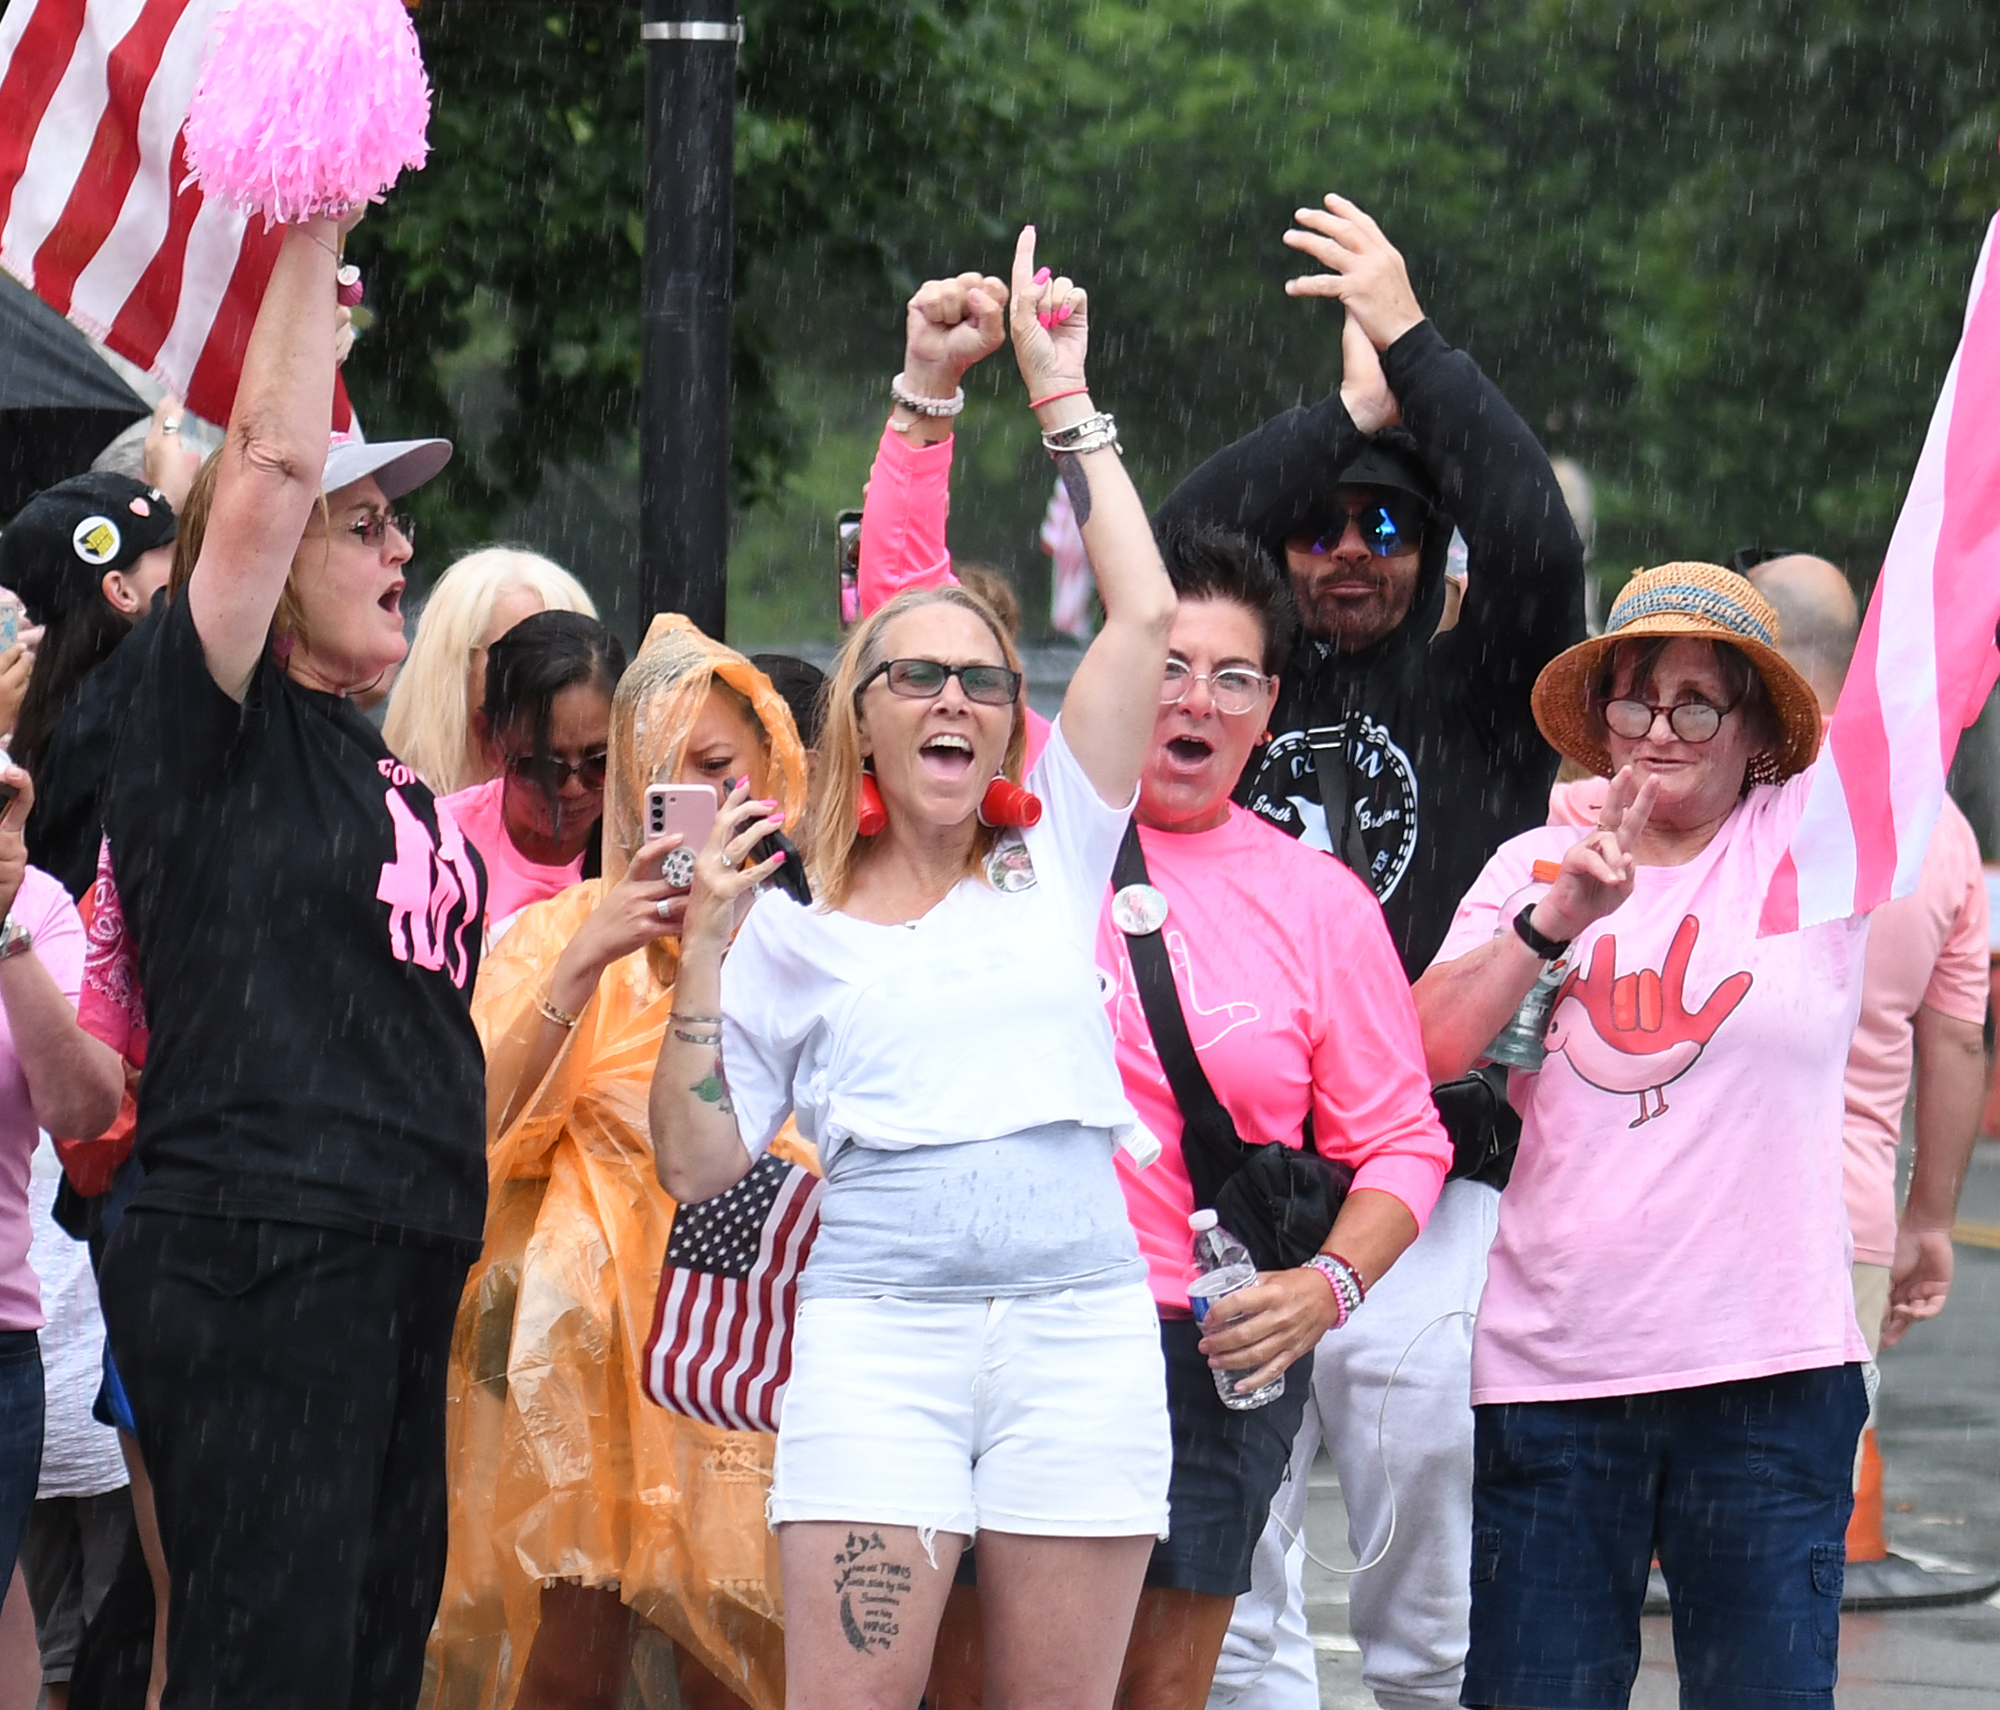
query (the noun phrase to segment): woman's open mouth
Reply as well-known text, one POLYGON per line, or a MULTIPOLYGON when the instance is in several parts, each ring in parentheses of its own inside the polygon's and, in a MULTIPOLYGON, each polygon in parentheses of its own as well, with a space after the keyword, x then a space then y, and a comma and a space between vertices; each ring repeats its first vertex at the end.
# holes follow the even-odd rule
POLYGON ((407 583, 399 579, 390 586, 378 599, 378 606, 390 615, 401 620, 400 599, 407 583))
POLYGON ((972 743, 968 737, 954 732, 941 732, 930 737, 920 746, 919 757, 927 772, 941 781, 955 784, 962 781, 972 770, 975 757, 972 743))
POLYGON ((1175 770, 1194 771, 1205 766, 1214 753, 1213 745, 1198 736, 1182 735, 1170 739, 1165 745, 1165 753, 1170 766, 1175 770))

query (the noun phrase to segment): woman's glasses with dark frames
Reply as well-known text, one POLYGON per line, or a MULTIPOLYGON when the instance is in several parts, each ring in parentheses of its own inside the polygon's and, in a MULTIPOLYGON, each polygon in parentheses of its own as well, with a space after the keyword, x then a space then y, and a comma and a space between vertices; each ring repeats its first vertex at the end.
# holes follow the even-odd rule
POLYGON ((1670 706, 1651 703, 1632 697, 1621 697, 1605 701, 1602 710, 1608 730, 1625 740, 1640 740, 1649 735, 1658 716, 1665 713, 1672 733, 1680 740, 1694 744, 1706 743, 1716 735, 1725 716, 1735 709, 1736 703, 1720 708, 1701 700, 1684 701, 1670 706))
POLYGON ((607 776, 607 754, 604 749, 585 754, 573 762, 556 755, 538 755, 530 754, 510 756, 506 762, 507 771, 522 782, 537 786, 551 795, 559 794, 573 775, 587 791, 602 791, 607 776))
POLYGON ((1257 706, 1269 681, 1267 677, 1246 667, 1232 666, 1210 673, 1194 673, 1185 661, 1170 658, 1165 666, 1160 697, 1161 706, 1175 705, 1184 701, 1196 682, 1206 682, 1215 709, 1224 714, 1243 714, 1257 706))
POLYGON ((879 678, 885 679, 890 692, 902 698, 928 700, 941 694, 948 680, 956 676, 967 699, 980 704, 999 706, 1012 704, 1018 699, 1022 675, 1004 666, 978 664, 953 666, 925 659, 895 659, 880 663, 856 688, 856 700, 879 678))

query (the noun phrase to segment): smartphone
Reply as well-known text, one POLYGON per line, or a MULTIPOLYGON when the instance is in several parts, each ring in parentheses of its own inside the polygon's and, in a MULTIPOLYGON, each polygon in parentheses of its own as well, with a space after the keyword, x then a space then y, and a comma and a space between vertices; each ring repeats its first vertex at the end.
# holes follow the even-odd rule
POLYGON ((861 615, 858 580, 860 560, 862 511, 858 509, 842 509, 835 517, 835 540, 838 574, 838 610, 841 626, 849 626, 859 621, 861 615))
MULTIPOLYGON (((679 848, 668 855, 669 862, 681 849, 692 855, 704 846, 719 808, 720 798, 715 786, 704 784, 655 784, 648 787, 645 799, 645 841, 649 843, 667 834, 678 832, 683 840, 679 848)), ((691 883, 692 864, 684 863, 688 868, 691 883)))

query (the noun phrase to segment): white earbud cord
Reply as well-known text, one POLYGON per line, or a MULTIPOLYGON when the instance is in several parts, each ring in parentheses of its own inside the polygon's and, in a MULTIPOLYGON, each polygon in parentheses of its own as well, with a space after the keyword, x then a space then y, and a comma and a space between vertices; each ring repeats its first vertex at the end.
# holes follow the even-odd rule
POLYGON ((1386 1454, 1385 1427, 1387 1406, 1397 1378, 1419 1341, 1438 1325, 1456 1318, 1475 1319, 1475 1313, 1464 1309, 1457 1309, 1438 1316, 1420 1328, 1406 1346, 1392 1370, 1384 1390, 1378 1414, 1377 1448, 1385 1486, 1389 1492, 1390 1506, 1389 1530, 1381 1547, 1371 1560, 1350 1568, 1339 1567, 1324 1561, 1312 1552, 1303 1535, 1303 1517, 1300 1530, 1295 1531, 1274 1514, 1288 1541, 1299 1543, 1307 1559, 1327 1572, 1347 1578, 1367 1571, 1385 1560, 1395 1541, 1397 1521, 1396 1493, 1386 1454))

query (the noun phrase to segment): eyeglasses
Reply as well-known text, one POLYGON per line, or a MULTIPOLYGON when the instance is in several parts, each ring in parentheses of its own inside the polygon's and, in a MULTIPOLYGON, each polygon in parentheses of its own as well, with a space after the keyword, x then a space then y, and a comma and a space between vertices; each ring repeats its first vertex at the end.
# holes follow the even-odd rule
POLYGON ((522 782, 537 786, 551 796, 559 794, 573 776, 588 791, 602 791, 607 775, 607 750, 597 749, 572 762, 560 756, 527 754, 508 756, 506 770, 522 782))
POLYGON ((1604 721, 1611 732, 1626 740, 1641 740, 1649 735, 1658 716, 1666 715, 1672 733, 1681 740, 1695 744, 1706 743, 1716 735, 1723 719, 1738 703, 1719 708, 1705 701, 1691 700, 1669 706, 1654 704, 1636 698, 1623 697, 1606 701, 1603 706, 1604 721))
POLYGON ((1017 701, 1023 676, 1007 667, 983 664, 951 666, 936 661, 921 659, 899 659, 882 662, 856 688, 856 700, 879 678, 886 678, 890 692, 902 698, 928 700, 940 696, 948 680, 956 676, 968 700, 985 705, 1011 705, 1017 701))
POLYGON ((347 532, 366 547, 379 551, 385 540, 388 530, 393 527, 408 545, 414 546, 415 526, 414 519, 405 512, 376 511, 371 509, 348 525, 347 532))
POLYGON ((1230 666, 1211 673, 1194 673, 1185 661, 1170 657, 1164 669, 1159 705, 1166 706, 1181 704, 1197 682, 1206 682, 1215 709, 1224 714, 1242 714, 1255 708, 1269 681, 1267 677, 1246 667, 1230 666))
POLYGON ((1337 547, 1350 522, 1357 527, 1371 555, 1386 558, 1420 549, 1427 513, 1421 502, 1410 496, 1389 494, 1344 507, 1344 514, 1337 525, 1329 524, 1316 534, 1302 533, 1287 537, 1286 548, 1314 556, 1329 556, 1337 547))

